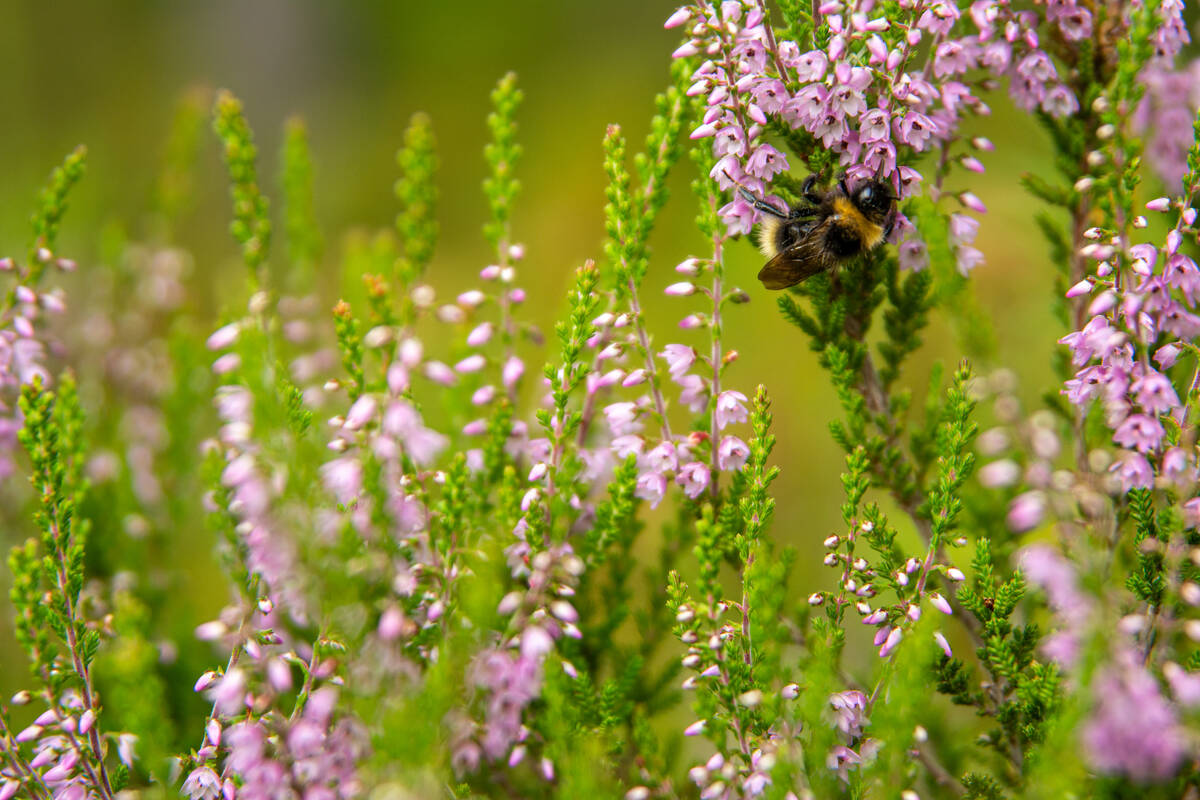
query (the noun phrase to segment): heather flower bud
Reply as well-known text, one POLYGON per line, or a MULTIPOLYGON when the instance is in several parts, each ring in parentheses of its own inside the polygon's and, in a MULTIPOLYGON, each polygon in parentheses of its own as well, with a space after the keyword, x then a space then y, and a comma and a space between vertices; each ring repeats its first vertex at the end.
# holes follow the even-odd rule
POLYGON ((695 293, 696 289, 695 285, 689 282, 677 282, 669 286, 664 290, 666 295, 673 296, 687 296, 695 293))
POLYGON ((207 348, 211 350, 220 350, 231 346, 236 340, 240 331, 240 325, 237 323, 231 323, 220 328, 208 337, 206 344, 207 348))
POLYGON ((930 592, 927 596, 932 605, 938 610, 945 614, 952 614, 953 612, 951 607, 947 600, 938 593, 936 592, 930 592))
POLYGON ((763 692, 757 689, 753 689, 742 694, 738 698, 738 702, 745 707, 752 708, 761 704, 763 697, 763 692))
POLYGON ((227 627, 221 621, 212 621, 198 625, 193 634, 201 641, 214 641, 225 635, 228 631, 227 627))
POLYGON ((1092 287, 1091 281, 1087 279, 1084 279, 1072 286, 1066 293, 1066 298, 1072 298, 1087 294, 1091 291, 1092 287))
POLYGON ((706 720, 698 720, 687 727, 684 731, 684 736, 697 736, 704 732, 707 726, 706 720))
POLYGON ((885 657, 895 650, 903 636, 902 628, 894 627, 887 635, 880 649, 879 654, 880 657, 885 657))
POLYGON ((823 545, 827 548, 831 549, 837 547, 840 541, 840 537, 836 535, 832 535, 824 540, 823 545))
POLYGON ((11 703, 16 706, 23 706, 28 704, 32 699, 32 693, 27 690, 21 690, 11 697, 11 703))
POLYGON ((987 212, 987 208, 979 198, 973 193, 968 191, 959 194, 958 198, 965 207, 982 214, 987 212))
POLYGON ((825 598, 823 593, 818 592, 811 594, 808 598, 808 603, 813 606, 818 606, 824 603, 825 598))
POLYGON ((461 306, 472 308, 476 307, 481 304, 486 300, 486 296, 481 290, 469 290, 458 295, 456 299, 457 303, 461 306))

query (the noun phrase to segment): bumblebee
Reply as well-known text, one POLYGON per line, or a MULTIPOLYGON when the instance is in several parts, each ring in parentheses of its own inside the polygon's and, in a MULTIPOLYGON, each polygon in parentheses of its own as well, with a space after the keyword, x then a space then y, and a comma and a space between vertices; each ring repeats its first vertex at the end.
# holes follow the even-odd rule
POLYGON ((767 290, 779 290, 792 286, 816 274, 832 269, 844 260, 877 247, 890 235, 896 217, 896 198, 889 186, 877 180, 868 180, 850 192, 844 174, 832 189, 816 191, 817 176, 809 175, 802 188, 804 203, 793 206, 785 213, 741 188, 745 200, 766 215, 761 224, 758 237, 760 250, 769 260, 757 275, 767 290))

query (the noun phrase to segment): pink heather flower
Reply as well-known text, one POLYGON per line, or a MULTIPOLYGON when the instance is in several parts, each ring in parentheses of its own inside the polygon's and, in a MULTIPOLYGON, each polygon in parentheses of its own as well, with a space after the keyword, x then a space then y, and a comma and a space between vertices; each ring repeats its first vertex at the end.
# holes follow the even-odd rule
POLYGON ((476 372, 483 368, 486 364, 486 360, 484 356, 480 354, 475 354, 463 359, 454 366, 455 371, 464 374, 476 372))
POLYGON ((931 604, 938 610, 945 614, 949 615, 953 613, 953 611, 948 601, 937 592, 930 592, 927 596, 931 604))
POLYGON ((745 422, 748 418, 748 412, 744 404, 748 400, 743 393, 733 390, 726 390, 719 395, 716 402, 715 419, 718 430, 723 430, 729 423, 745 422))
POLYGON ((647 467, 655 472, 666 474, 674 472, 677 468, 678 462, 675 445, 668 441, 664 441, 646 453, 645 458, 647 467))
POLYGON ((952 658, 953 654, 950 646, 944 635, 939 631, 934 631, 933 636, 938 646, 942 649, 947 658, 952 658))
POLYGON ((987 213, 987 208, 979 198, 971 192, 962 192, 957 197, 964 206, 978 213, 987 213))
POLYGON ((1149 488, 1153 487, 1154 475, 1153 470, 1148 461, 1140 454, 1130 451, 1122 451, 1109 470, 1118 476, 1123 491, 1127 492, 1135 488, 1149 488))
POLYGON ((685 7, 680 7, 670 16, 664 24, 664 28, 669 29, 682 25, 690 19, 692 15, 692 9, 685 7))
POLYGON ((659 356, 667 361, 669 373, 672 379, 677 381, 688 372, 696 358, 696 351, 691 347, 679 344, 668 344, 659 356))
POLYGON ((452 369, 445 364, 439 361, 429 361, 424 364, 424 372, 425 376, 434 382, 448 387, 456 384, 457 378, 452 369))
POLYGON ((626 434, 615 438, 611 441, 610 445, 614 454, 619 458, 623 460, 627 458, 631 455, 640 455, 644 445, 643 438, 635 434, 626 434))
POLYGON ((1157 418, 1141 414, 1132 414, 1117 429, 1113 437, 1115 442, 1129 448, 1135 449, 1142 453, 1157 449, 1160 445, 1165 431, 1157 418))
POLYGON ((801 84, 818 82, 823 79, 828 65, 828 60, 823 52, 818 50, 813 50, 802 55, 791 65, 795 70, 796 77, 801 84))
POLYGON ((934 123, 927 116, 915 111, 908 111, 905 116, 894 123, 895 136, 897 141, 910 146, 919 153, 924 150, 935 132, 934 123))
POLYGON ((1138 404, 1150 414, 1162 414, 1180 406, 1180 402, 1173 385, 1170 380, 1160 373, 1151 369, 1136 379, 1130 387, 1132 392, 1136 395, 1138 404))
MULTIPOLYGON (((898 626, 888 632, 879 651, 879 656, 882 658, 888 656, 899 644, 903 636, 903 630, 898 626)), ((881 633, 887 629, 879 629, 881 633)), ((875 638, 879 640, 879 633, 875 638)))
POLYGON ((847 691, 832 695, 829 700, 835 714, 835 723, 838 729, 850 739, 859 738, 867 721, 865 716, 867 701, 866 695, 859 691, 847 691))
POLYGON ((1041 109, 1051 116, 1059 119, 1073 115, 1079 109, 1079 105, 1073 93, 1065 85, 1059 84, 1050 91, 1041 102, 1041 109))
POLYGON ((1002 488, 1011 486, 1016 484, 1020 477, 1020 468, 1018 464, 1010 459, 1003 459, 987 464, 979 470, 979 480, 982 485, 989 488, 1002 488))
POLYGON ((685 405, 694 413, 701 413, 708 404, 708 386, 701 376, 689 374, 676 381, 683 387, 680 394, 680 402, 685 405))
POLYGON ((749 449, 745 442, 736 436, 727 436, 722 439, 718 452, 718 463, 719 469, 727 471, 740 471, 749 457, 749 449))
POLYGON ((1186 671, 1183 667, 1174 662, 1167 662, 1163 667, 1163 673, 1177 702, 1186 708, 1194 708, 1200 704, 1200 673, 1186 671))
POLYGON ((203 766, 193 770, 186 779, 181 789, 182 794, 193 800, 215 800, 220 795, 221 783, 219 776, 209 767, 203 766))
POLYGON ((787 170, 789 166, 786 156, 768 144, 763 143, 757 147, 746 162, 745 171, 749 174, 769 182, 775 175, 787 170))
POLYGON ((494 332, 494 325, 490 322, 483 322, 472 330, 468 335, 466 341, 469 346, 478 347, 487 343, 491 338, 494 332))
POLYGON ((710 473, 707 465, 698 461, 693 461, 683 466, 678 475, 676 481, 683 488, 686 495, 690 498, 695 499, 707 488, 710 482, 710 473))
POLYGON ((232 345, 236 340, 240 331, 240 325, 237 323, 232 323, 222 327, 209 336, 206 342, 207 348, 211 350, 222 350, 232 345))
POLYGON ((243 710, 246 691, 246 677, 242 669, 234 669, 223 676, 216 684, 211 694, 211 698, 217 707, 218 712, 226 716, 232 716, 243 710))
POLYGON ((375 417, 377 409, 377 403, 374 397, 370 395, 362 395, 352 406, 346 416, 343 428, 353 431, 360 429, 375 417))
POLYGON ((362 489, 362 466, 359 460, 354 457, 346 456, 324 464, 320 469, 322 480, 328 490, 332 493, 339 504, 348 505, 358 497, 362 489))
POLYGON ((1031 491, 1023 494, 1014 499, 1009 509, 1007 520, 1010 529, 1019 532, 1031 530, 1041 523, 1046 511, 1046 502, 1045 495, 1039 491, 1031 491))
POLYGON ((911 271, 920 271, 928 265, 928 254, 925 242, 914 231, 899 243, 898 254, 899 265, 901 269, 911 271))
POLYGON ((1082 735, 1085 750, 1094 767, 1102 772, 1122 774, 1138 782, 1163 781, 1174 775, 1190 749, 1174 709, 1162 696, 1154 678, 1140 664, 1130 664, 1106 668, 1092 686, 1097 706, 1084 725, 1082 735))
POLYGON ((632 402, 618 402, 609 405, 604 410, 610 429, 614 436, 620 436, 636 432, 641 426, 637 420, 638 410, 636 404, 632 402))
POLYGON ((502 371, 502 382, 507 389, 512 389, 523 375, 525 367, 523 361, 519 358, 515 356, 510 356, 505 362, 502 371))
POLYGON ((635 490, 636 496, 649 502, 652 508, 656 508, 665 495, 667 485, 665 476, 658 473, 644 473, 638 478, 635 490))

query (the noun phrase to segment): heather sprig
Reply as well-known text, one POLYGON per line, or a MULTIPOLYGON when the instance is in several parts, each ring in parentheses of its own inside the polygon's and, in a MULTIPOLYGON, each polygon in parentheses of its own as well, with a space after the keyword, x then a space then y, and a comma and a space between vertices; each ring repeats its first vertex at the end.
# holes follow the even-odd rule
POLYGON ((67 208, 67 199, 72 189, 83 176, 86 165, 87 148, 81 145, 74 150, 64 159, 63 163, 52 171, 49 184, 42 190, 37 208, 31 218, 33 238, 29 251, 28 261, 21 277, 27 286, 37 286, 47 264, 53 260, 59 227, 67 208))
MULTIPOLYGON (((114 797, 171 783, 192 800, 339 799, 385 793, 459 797, 876 798, 1180 797, 1194 790, 1200 681, 1200 503, 1196 449, 1200 370, 1195 194, 1200 188, 1200 121, 1172 95, 1191 95, 1182 3, 974 2, 697 0, 666 20, 683 37, 639 154, 614 124, 603 137, 605 239, 569 280, 549 352, 522 313, 525 247, 514 230, 521 92, 510 73, 495 88, 487 127, 484 240, 478 285, 445 297, 435 264, 438 154, 429 118, 416 113, 399 145, 395 225, 349 235, 337 259, 344 301, 321 299, 312 158, 300 123, 286 126, 278 157, 283 247, 269 253, 271 226, 252 135, 237 99, 221 92, 212 113, 232 184, 234 236, 249 272, 212 325, 189 302, 191 257, 177 240, 193 184, 195 105, 184 103, 155 203, 167 226, 143 244, 106 234, 102 274, 57 343, 44 334, 44 312, 62 309, 62 294, 43 288, 57 225, 81 164, 74 154, 46 189, 29 264, 0 261, 13 284, 0 319, 0 404, 1 436, 21 430, 35 487, 34 538, 11 556, 17 636, 34 665, 31 687, 0 707, 0 800, 114 797), (870 178, 890 183, 899 200, 888 240, 811 277, 777 301, 838 402, 828 429, 843 453, 839 523, 819 531, 819 511, 776 489, 796 443, 772 423, 773 382, 747 373, 744 305, 763 291, 735 285, 760 204, 799 204, 802 237, 827 231, 799 201, 808 174, 823 188, 870 178), (982 158, 1013 139, 967 136, 998 89, 1046 130, 1054 165, 1020 181, 1039 202, 1062 333, 1057 382, 1040 395, 1009 370, 973 291, 983 245, 982 158), (183 544, 208 535, 226 572, 225 607, 198 626, 173 610, 183 544), (693 165, 696 243, 657 239, 672 171, 686 149, 693 165), (971 364, 927 366, 924 343, 945 319, 971 364), (679 309, 668 339, 643 298, 661 289, 679 309), (49 391, 48 347, 80 371, 49 391)), ((785 344, 760 355, 792 368, 785 344)))
POLYGON ((299 117, 293 117, 286 122, 280 159, 280 187, 283 200, 284 223, 283 227, 289 262, 288 281, 290 285, 306 286, 310 283, 321 253, 322 243, 314 207, 313 169, 306 125, 299 117))
MULTIPOLYGON (((405 132, 405 143, 396 156, 401 173, 395 184, 395 193, 401 204, 401 209, 395 220, 404 255, 397 268, 396 279, 402 285, 411 285, 423 274, 433 254, 439 226, 435 217, 437 195, 435 177, 438 166, 432 123, 427 115, 415 114, 405 132)), ((498 162, 493 168, 499 170, 498 162)))
POLYGON ((224 157, 231 179, 230 189, 234 212, 230 230, 234 238, 242 247, 243 260, 260 287, 266 284, 265 267, 271 241, 271 224, 268 214, 268 203, 259 186, 256 163, 257 150, 240 101, 226 89, 216 94, 213 113, 213 127, 221 143, 224 157))
POLYGON ((130 760, 124 750, 117 760, 110 744, 117 734, 103 734, 97 723, 103 712, 97 688, 94 664, 104 626, 90 615, 90 601, 84 594, 84 556, 89 524, 77 513, 87 487, 82 473, 86 452, 82 437, 83 415, 73 377, 67 372, 53 393, 37 378, 23 388, 21 401, 24 423, 19 438, 30 460, 30 477, 38 503, 34 517, 42 535, 14 548, 8 561, 14 577, 10 595, 16 614, 16 635, 30 662, 35 689, 21 691, 13 700, 22 706, 36 699, 47 708, 30 726, 20 731, 11 730, 8 711, 0 705, 0 749, 6 763, 4 791, 7 797, 20 790, 34 798, 93 793, 96 797, 112 799, 126 784, 130 760))

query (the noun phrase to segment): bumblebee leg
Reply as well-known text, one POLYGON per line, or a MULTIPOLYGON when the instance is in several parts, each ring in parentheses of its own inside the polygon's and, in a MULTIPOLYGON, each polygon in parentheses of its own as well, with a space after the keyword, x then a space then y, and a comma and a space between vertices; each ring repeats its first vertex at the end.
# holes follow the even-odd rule
POLYGON ((814 205, 819 205, 822 198, 814 189, 820 178, 815 172, 806 178, 802 186, 802 196, 808 201, 814 205))
POLYGON ((787 219, 792 220, 816 217, 820 210, 814 206, 812 207, 796 207, 792 208, 787 219))
POLYGON ((889 216, 883 232, 883 238, 885 241, 889 239, 893 231, 896 220, 896 214, 894 213, 889 216))
POLYGON ((788 219, 789 215, 782 212, 778 209, 765 201, 755 196, 745 188, 739 186, 739 193, 745 201, 757 210, 761 212, 780 219, 788 219))

